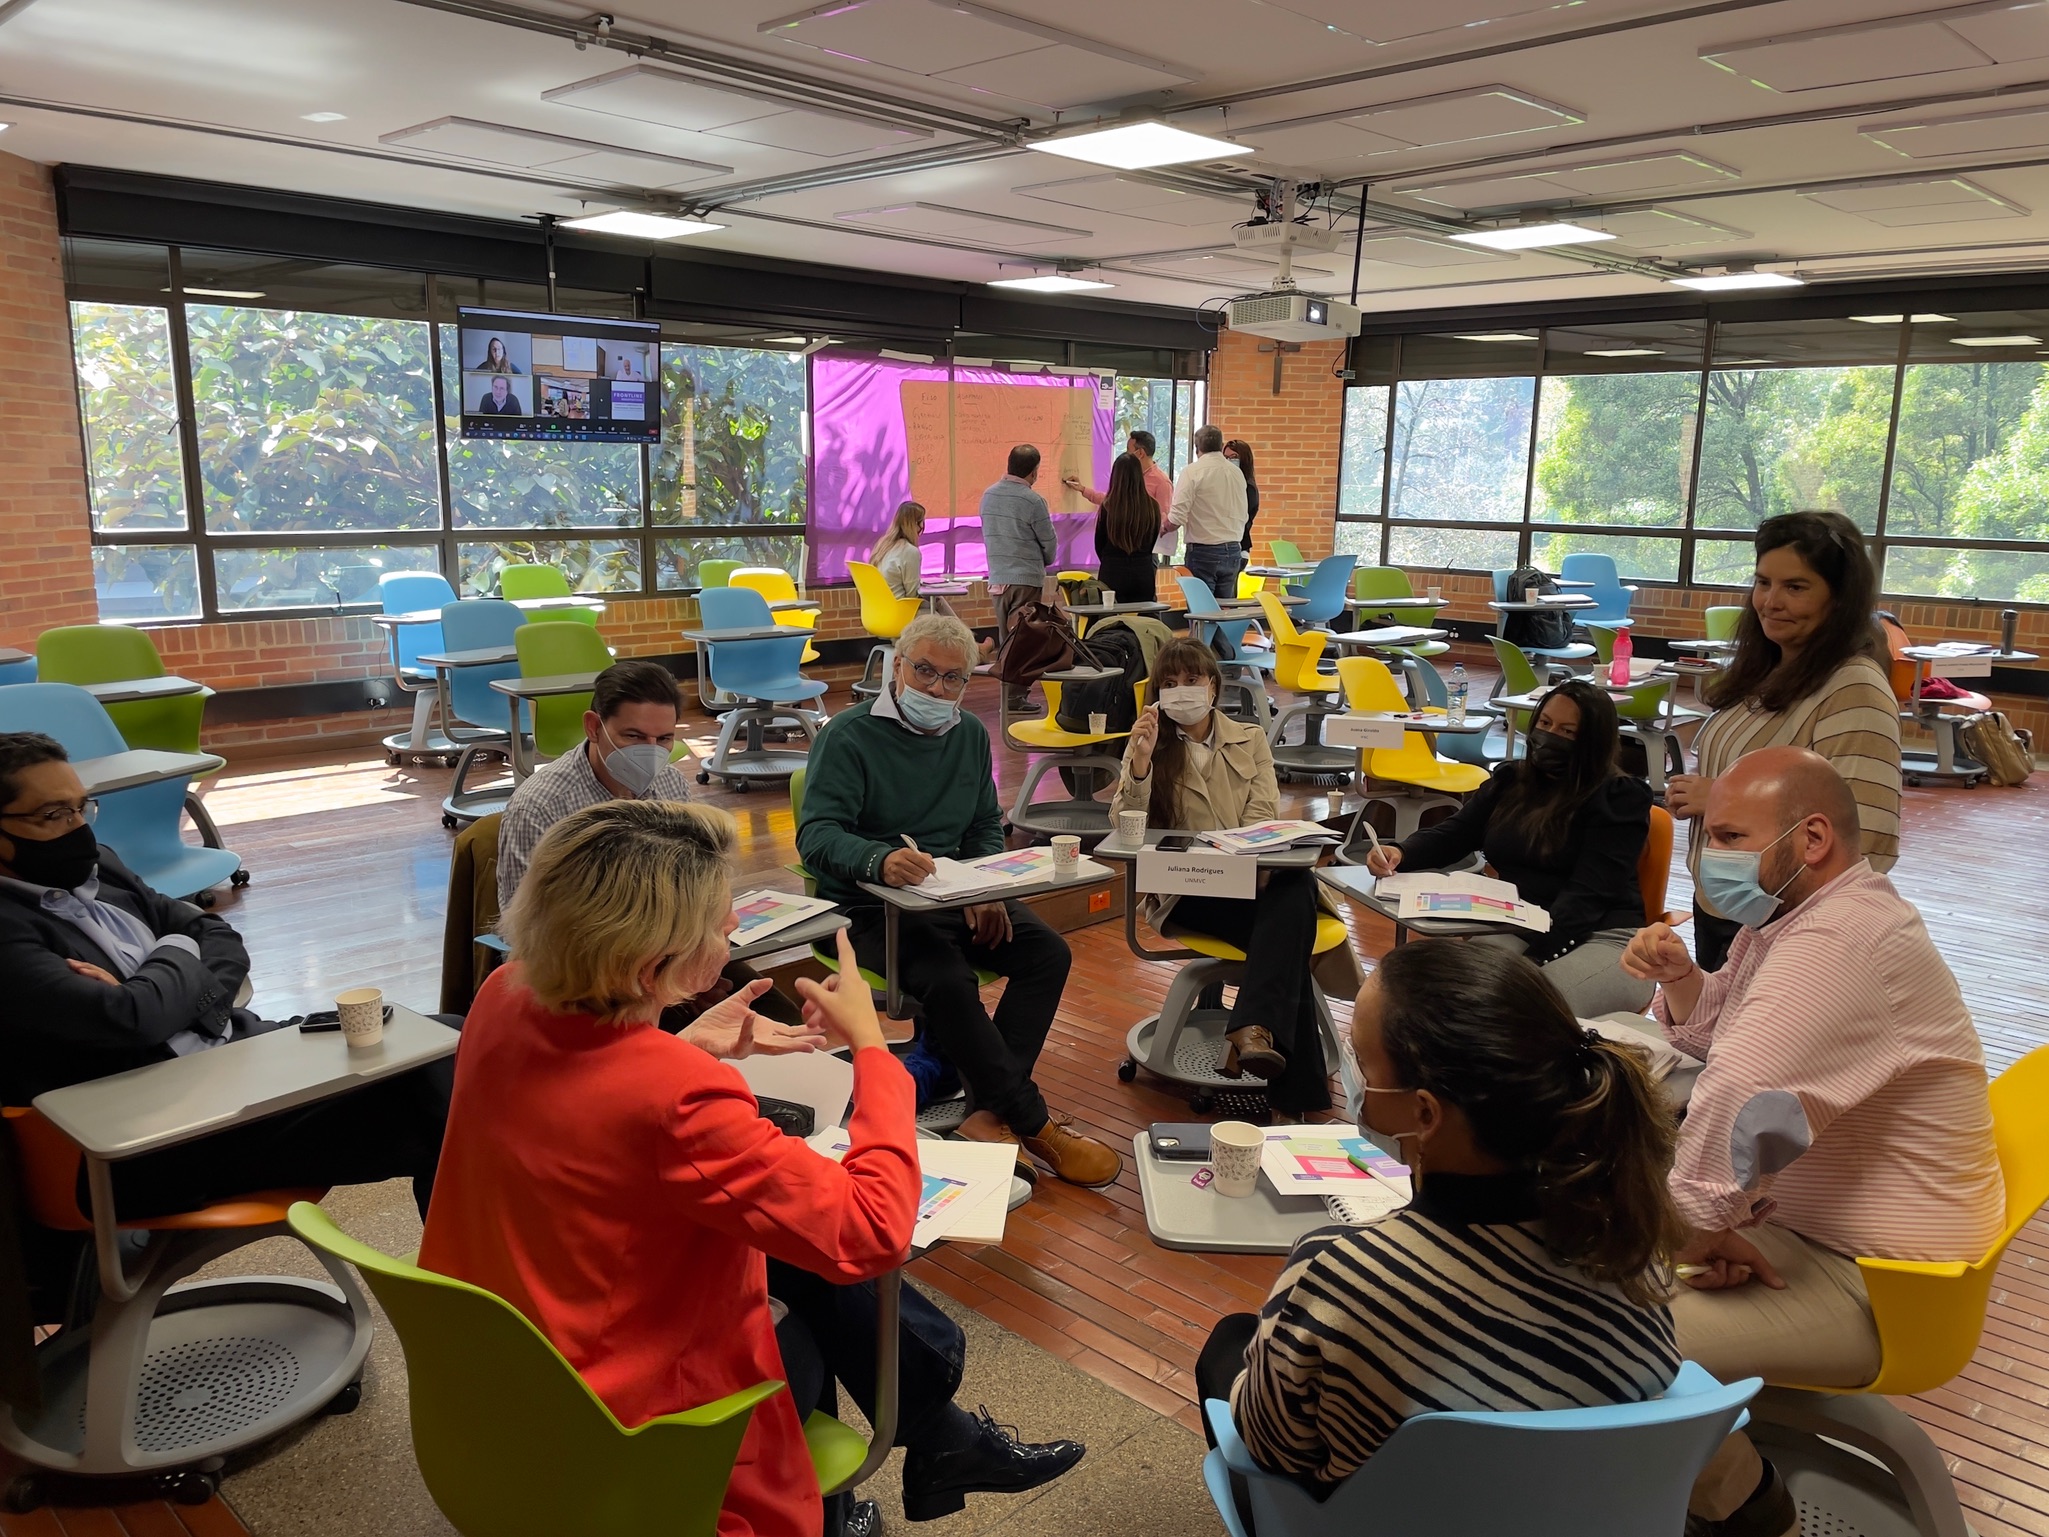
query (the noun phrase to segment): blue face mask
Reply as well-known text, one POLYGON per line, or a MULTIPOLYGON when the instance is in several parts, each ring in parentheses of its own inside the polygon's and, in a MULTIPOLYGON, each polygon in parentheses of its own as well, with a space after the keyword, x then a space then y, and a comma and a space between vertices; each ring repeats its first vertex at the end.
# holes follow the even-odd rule
MULTIPOLYGON (((1796 865, 1793 875, 1775 892, 1764 889, 1759 880, 1762 850, 1708 849, 1703 852, 1697 874, 1698 891, 1715 911, 1745 927, 1757 927, 1768 921, 1780 908, 1783 893, 1798 877, 1802 867, 1796 865)), ((1795 829, 1789 828, 1765 846, 1767 850, 1795 829)))
POLYGON ((924 693, 899 682, 895 697, 900 714, 908 725, 924 734, 944 734, 958 722, 960 707, 958 700, 943 699, 924 693))
POLYGON ((622 748, 613 743, 608 731, 600 725, 606 744, 613 749, 604 755, 603 764, 608 774, 627 790, 629 797, 638 799, 645 795, 662 769, 670 763, 669 750, 653 743, 634 744, 622 748))

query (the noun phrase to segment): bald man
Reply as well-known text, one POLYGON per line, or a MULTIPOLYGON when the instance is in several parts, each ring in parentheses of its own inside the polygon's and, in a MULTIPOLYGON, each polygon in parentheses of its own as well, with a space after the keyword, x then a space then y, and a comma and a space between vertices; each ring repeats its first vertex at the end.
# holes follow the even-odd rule
MULTIPOLYGON (((1792 1385, 1859 1387, 1876 1378, 1881 1353, 1856 1257, 1976 1262, 1998 1237, 2005 1209, 1980 1042, 1956 983, 1915 910, 1861 857, 1856 798, 1826 759, 1803 748, 1770 748, 1745 756, 1712 784, 1699 880, 1717 909, 1744 924, 1722 970, 1703 974, 1668 925, 1641 929, 1624 954, 1623 969, 1661 987, 1653 1009, 1671 1043, 1706 1063, 1691 1097, 1670 1182, 1676 1206, 1695 1231, 1679 1258, 1685 1283, 1672 1305, 1681 1351, 1725 1381, 1753 1374, 1792 1385)), ((1784 1481, 1737 1435, 1697 1484, 1689 1532, 1715 1537, 1778 1537, 1798 1525, 1784 1481)))

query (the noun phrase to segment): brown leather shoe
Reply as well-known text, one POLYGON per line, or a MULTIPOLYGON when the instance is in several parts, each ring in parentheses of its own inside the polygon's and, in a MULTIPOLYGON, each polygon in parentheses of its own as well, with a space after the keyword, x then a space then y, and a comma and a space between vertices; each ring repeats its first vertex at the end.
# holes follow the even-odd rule
POLYGON ((1075 1132, 1065 1116, 1052 1115, 1037 1134, 1022 1139, 1022 1147, 1049 1167, 1056 1176, 1066 1182, 1086 1187, 1100 1187, 1114 1182, 1121 1170, 1120 1156, 1105 1144, 1075 1132))
POLYGON ((1028 1156, 1017 1135, 999 1118, 985 1109, 978 1109, 969 1115, 956 1130, 956 1135, 965 1140, 989 1143, 1007 1143, 1016 1148, 1017 1175, 1035 1186, 1038 1176, 1038 1169, 1028 1156))
POLYGON ((1287 1059, 1275 1048, 1270 1033, 1263 1027, 1251 1026, 1229 1032, 1226 1037, 1228 1048, 1225 1059, 1219 1070, 1224 1076, 1236 1078, 1247 1072, 1262 1080, 1271 1080, 1283 1072, 1287 1059))

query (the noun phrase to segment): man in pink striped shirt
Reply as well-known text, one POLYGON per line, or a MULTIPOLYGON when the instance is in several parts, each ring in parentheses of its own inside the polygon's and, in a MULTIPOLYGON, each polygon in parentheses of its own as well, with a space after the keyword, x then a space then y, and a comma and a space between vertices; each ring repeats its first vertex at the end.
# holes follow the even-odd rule
MULTIPOLYGON (((1720 972, 1702 973, 1668 926, 1642 929, 1624 955, 1624 970, 1661 985, 1653 1010, 1674 1045, 1706 1062, 1692 1093, 1670 1182, 1676 1206, 1696 1231, 1677 1261, 1690 1269, 1672 1307, 1682 1352, 1726 1381, 1752 1374, 1790 1385, 1860 1387, 1877 1376, 1881 1353, 1856 1257, 1976 1262, 1997 1239, 2005 1211, 1981 1044, 1956 983, 1915 910, 1860 855, 1856 800, 1827 760, 1803 748, 1770 748, 1742 757, 1710 790, 1701 883, 1744 927, 1720 972)), ((1737 1436, 1696 1486, 1692 1531, 1776 1537, 1795 1522, 1781 1479, 1737 1436)))

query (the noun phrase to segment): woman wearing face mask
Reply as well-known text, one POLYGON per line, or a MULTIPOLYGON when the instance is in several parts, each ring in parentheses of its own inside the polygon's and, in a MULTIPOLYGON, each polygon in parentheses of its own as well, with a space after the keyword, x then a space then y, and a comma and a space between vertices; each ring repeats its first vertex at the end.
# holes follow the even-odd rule
POLYGON ((1771 746, 1807 747, 1827 758, 1856 794, 1863 856, 1882 874, 1895 864, 1899 849, 1901 786, 1899 719, 1888 672, 1889 651, 1874 617, 1877 581, 1858 529, 1836 511, 1801 511, 1766 519, 1755 535, 1756 564, 1750 599, 1738 621, 1736 648, 1728 666, 1704 691, 1714 712, 1695 737, 1696 772, 1669 779, 1666 804, 1675 817, 1691 819, 1687 858, 1696 882, 1695 949, 1702 970, 1720 970, 1741 924, 1700 890, 1706 835, 1702 822, 1712 781, 1746 754, 1771 746))
POLYGON ((1410 1164, 1416 1193, 1410 1205, 1365 1227, 1325 1229, 1301 1239, 1261 1313, 1224 1317, 1197 1362, 1199 1396, 1229 1398, 1237 1431, 1256 1462, 1322 1495, 1365 1462, 1407 1418, 1427 1410, 1537 1410, 1643 1401, 1668 1388, 1681 1362, 1670 1312, 1668 1260, 1685 1234, 1666 1187, 1675 1139, 1673 1120, 1636 1051, 1583 1030, 1542 974, 1521 957, 1446 940, 1420 940, 1389 952, 1357 997, 1351 1032, 1363 1090, 1363 1129, 1410 1164))
POLYGON ((1577 1015, 1588 1018, 1615 1011, 1641 1012, 1655 990, 1620 970, 1621 956, 1646 916, 1636 867, 1648 836, 1651 795, 1645 782, 1621 773, 1616 763, 1619 734, 1615 708, 1605 691, 1575 680, 1546 693, 1532 721, 1526 759, 1502 764, 1454 815, 1368 856, 1368 869, 1378 877, 1402 869, 1443 870, 1477 851, 1522 897, 1550 914, 1551 928, 1541 936, 1491 935, 1471 942, 1521 951, 1540 966, 1577 1015))
MULTIPOLYGON (((1311 870, 1262 870, 1259 896, 1251 901, 1195 896, 1146 898, 1145 918, 1156 930, 1169 935, 1177 929, 1209 935, 1245 949, 1247 965, 1231 1011, 1227 1053, 1219 1071, 1232 1078, 1248 1073, 1266 1081, 1269 1104, 1276 1113, 1298 1117, 1329 1106, 1328 1071, 1318 1033, 1311 970, 1320 898, 1311 870)), ((1222 677, 1212 653, 1198 641, 1182 637, 1162 646, 1151 669, 1149 706, 1139 715, 1128 740, 1113 811, 1144 810, 1150 827, 1199 831, 1238 827, 1279 815, 1277 787, 1269 744, 1260 729, 1234 721, 1214 708, 1222 677)))

